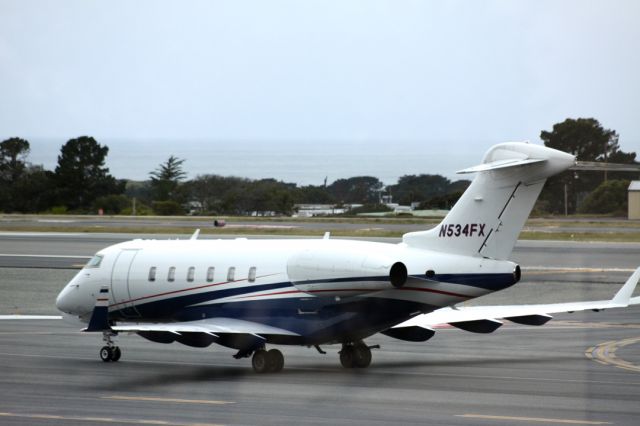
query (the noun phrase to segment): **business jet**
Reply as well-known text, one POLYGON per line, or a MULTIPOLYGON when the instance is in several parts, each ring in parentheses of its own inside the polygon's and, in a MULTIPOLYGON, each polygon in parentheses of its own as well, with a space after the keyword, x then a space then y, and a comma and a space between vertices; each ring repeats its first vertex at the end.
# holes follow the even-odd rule
POLYGON ((103 362, 117 362, 123 354, 114 340, 119 333, 134 333, 155 343, 168 344, 175 342, 194 347, 207 347, 213 343, 237 350, 235 358, 252 357, 252 366, 257 373, 280 371, 284 365, 283 353, 271 345, 301 345, 315 348, 322 353, 321 345, 340 344, 339 359, 344 368, 365 368, 371 364, 371 348, 363 341, 377 332, 404 341, 421 342, 433 337, 436 324, 448 324, 470 332, 490 333, 507 321, 529 325, 543 325, 552 313, 625 307, 640 301, 631 297, 640 276, 639 267, 611 300, 541 305, 478 307, 458 307, 463 302, 512 286, 521 279, 521 268, 508 259, 520 232, 547 178, 571 167, 576 161, 572 155, 535 144, 513 142, 492 146, 480 165, 459 172, 477 174, 469 187, 443 221, 432 230, 406 233, 398 244, 331 239, 328 234, 319 239, 283 240, 199 240, 196 233, 188 240, 135 240, 110 246, 98 252, 56 297, 57 308, 88 323, 84 331, 102 333, 105 344, 99 352, 103 362))

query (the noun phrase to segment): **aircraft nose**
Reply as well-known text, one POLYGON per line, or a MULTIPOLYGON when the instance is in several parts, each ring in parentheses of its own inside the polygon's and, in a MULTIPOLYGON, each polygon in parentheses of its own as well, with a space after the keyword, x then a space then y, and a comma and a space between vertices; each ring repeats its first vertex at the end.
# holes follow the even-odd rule
POLYGON ((68 284, 58 295, 55 302, 57 309, 65 313, 72 313, 72 306, 73 304, 71 300, 72 296, 70 295, 71 289, 71 284, 68 284))

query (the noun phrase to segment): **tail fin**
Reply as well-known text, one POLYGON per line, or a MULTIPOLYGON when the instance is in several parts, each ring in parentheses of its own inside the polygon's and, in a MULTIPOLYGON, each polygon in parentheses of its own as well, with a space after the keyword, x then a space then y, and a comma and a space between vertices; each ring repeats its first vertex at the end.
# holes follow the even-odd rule
POLYGON ((403 242, 410 246, 456 254, 478 256, 496 259, 506 259, 510 254, 521 230, 533 207, 547 178, 565 170, 575 163, 575 156, 551 148, 525 143, 512 142, 494 146, 486 153, 482 163, 478 166, 463 170, 457 173, 478 173, 472 183, 441 223, 433 229, 427 231, 413 232, 403 235, 403 242))

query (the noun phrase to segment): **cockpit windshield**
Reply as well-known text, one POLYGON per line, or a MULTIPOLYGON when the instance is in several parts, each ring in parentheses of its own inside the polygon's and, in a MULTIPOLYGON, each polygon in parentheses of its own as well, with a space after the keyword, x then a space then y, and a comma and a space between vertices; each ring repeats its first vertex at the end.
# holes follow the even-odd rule
POLYGON ((85 266, 85 268, 98 268, 100 265, 102 261, 104 256, 102 255, 95 255, 95 256, 91 258, 85 266))

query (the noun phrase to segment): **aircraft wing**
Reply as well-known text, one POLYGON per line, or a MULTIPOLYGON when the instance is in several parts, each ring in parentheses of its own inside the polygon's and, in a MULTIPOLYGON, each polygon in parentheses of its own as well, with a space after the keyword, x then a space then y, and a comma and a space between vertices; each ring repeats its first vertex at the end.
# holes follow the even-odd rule
POLYGON ((260 323, 230 318, 221 318, 211 318, 200 320, 184 322, 124 324, 113 326, 110 328, 115 331, 130 332, 167 332, 175 334, 188 333, 203 333, 211 335, 224 334, 249 334, 258 336, 263 335, 298 336, 299 334, 280 328, 274 327, 260 323))
POLYGON ((410 330, 428 329, 437 325, 448 324, 471 332, 486 333, 492 332, 502 325, 501 320, 505 319, 516 323, 528 325, 542 325, 552 318, 550 314, 556 313, 592 310, 596 311, 605 309, 620 308, 631 305, 640 304, 640 296, 632 298, 631 297, 640 278, 640 266, 613 297, 609 300, 545 304, 494 306, 458 307, 448 307, 439 309, 427 314, 419 315, 388 330, 390 335, 396 334, 401 335, 404 329, 406 334, 412 335, 410 330))

